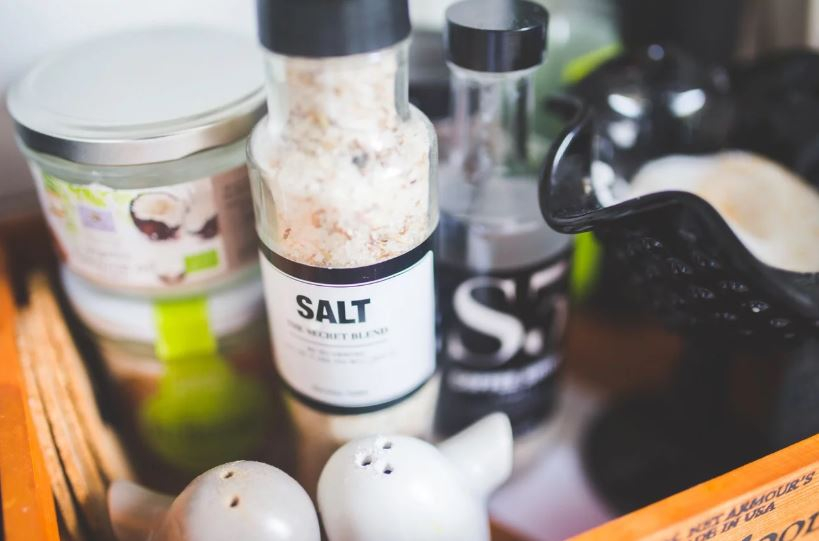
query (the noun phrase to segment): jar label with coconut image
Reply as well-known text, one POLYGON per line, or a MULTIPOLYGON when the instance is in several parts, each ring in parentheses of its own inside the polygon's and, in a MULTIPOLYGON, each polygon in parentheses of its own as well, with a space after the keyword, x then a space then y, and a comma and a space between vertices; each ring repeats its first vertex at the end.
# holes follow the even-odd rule
POLYGON ((334 269, 311 267, 288 260, 261 245, 262 270, 276 362, 282 379, 302 400, 319 409, 358 412, 377 409, 401 400, 421 387, 435 372, 435 300, 431 243, 427 241, 401 256, 366 267, 334 269))
POLYGON ((60 179, 33 166, 32 174, 37 181, 39 197, 59 256, 73 272, 101 286, 150 293, 201 285, 222 279, 232 272, 246 267, 256 260, 251 196, 245 167, 241 166, 220 175, 162 187, 139 189, 116 189, 98 183, 80 184, 60 179))

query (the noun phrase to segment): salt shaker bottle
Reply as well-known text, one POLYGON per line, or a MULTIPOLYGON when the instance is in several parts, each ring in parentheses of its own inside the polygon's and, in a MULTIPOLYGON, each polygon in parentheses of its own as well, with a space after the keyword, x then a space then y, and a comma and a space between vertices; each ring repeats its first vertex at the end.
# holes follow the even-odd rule
POLYGON ((436 429, 445 436, 496 410, 508 413, 517 437, 551 432, 542 430, 552 416, 557 395, 556 374, 559 363, 559 346, 566 318, 570 237, 553 231, 543 221, 537 203, 537 172, 547 148, 533 133, 534 96, 532 80, 545 55, 548 12, 537 3, 519 0, 466 0, 450 6, 447 12, 446 45, 453 97, 453 136, 446 160, 441 164, 441 218, 438 269, 442 321, 441 346, 442 384, 436 429))
MULTIPOLYGON (((370 414, 416 399, 434 401, 434 393, 423 393, 436 369, 434 324, 435 306, 431 236, 438 222, 436 183, 437 147, 434 133, 427 118, 408 103, 407 59, 410 28, 407 0, 349 0, 341 3, 312 0, 259 0, 259 37, 265 49, 269 114, 255 127, 248 149, 264 284, 277 367, 297 406, 292 408, 297 429, 320 435, 310 439, 325 458, 346 439, 366 434, 368 423, 356 423, 355 414, 370 414), (321 415, 299 415, 303 408, 321 415)), ((402 433, 403 425, 417 427, 416 416, 402 414, 380 425, 379 429, 402 433)))

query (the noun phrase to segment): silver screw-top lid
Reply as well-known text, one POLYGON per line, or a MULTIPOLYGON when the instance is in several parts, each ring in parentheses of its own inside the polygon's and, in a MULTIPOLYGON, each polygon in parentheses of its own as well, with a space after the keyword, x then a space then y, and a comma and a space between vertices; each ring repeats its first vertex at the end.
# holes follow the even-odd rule
POLYGON ((107 36, 71 47, 39 62, 8 91, 8 108, 16 123, 19 137, 29 149, 75 162, 96 165, 131 165, 169 161, 240 140, 248 134, 257 120, 264 114, 264 82, 260 52, 251 40, 212 29, 187 27, 135 31, 107 36))

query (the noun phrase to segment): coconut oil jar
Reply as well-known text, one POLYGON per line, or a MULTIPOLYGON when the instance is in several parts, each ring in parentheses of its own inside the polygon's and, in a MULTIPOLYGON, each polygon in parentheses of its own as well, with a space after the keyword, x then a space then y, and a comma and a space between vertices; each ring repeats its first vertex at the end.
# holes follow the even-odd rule
POLYGON ((197 293, 238 280, 256 271, 256 256, 251 197, 245 165, 245 138, 264 111, 263 77, 255 44, 215 30, 179 28, 121 33, 66 49, 38 64, 8 91, 8 108, 16 124, 19 144, 29 163, 58 255, 68 269, 98 286, 120 293, 156 297, 197 293))

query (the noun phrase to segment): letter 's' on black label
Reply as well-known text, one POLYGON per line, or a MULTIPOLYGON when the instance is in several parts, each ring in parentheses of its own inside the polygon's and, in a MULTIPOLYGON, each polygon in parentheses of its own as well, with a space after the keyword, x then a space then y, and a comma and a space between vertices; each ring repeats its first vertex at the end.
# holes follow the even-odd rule
POLYGON ((439 265, 437 275, 440 295, 441 321, 439 357, 443 372, 441 393, 436 422, 438 432, 445 434, 454 433, 487 414, 501 410, 509 415, 516 434, 520 434, 536 425, 550 413, 556 397, 555 372, 559 362, 558 348, 563 334, 567 314, 568 250, 557 258, 536 266, 507 273, 478 273, 450 265, 439 265))

